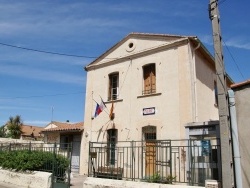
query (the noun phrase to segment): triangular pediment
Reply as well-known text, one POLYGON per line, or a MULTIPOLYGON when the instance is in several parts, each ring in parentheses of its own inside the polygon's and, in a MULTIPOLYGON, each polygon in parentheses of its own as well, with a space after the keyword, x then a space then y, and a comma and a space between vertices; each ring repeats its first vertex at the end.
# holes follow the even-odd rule
POLYGON ((59 126, 55 125, 52 121, 52 123, 50 123, 43 129, 47 129, 56 128, 59 126))
POLYGON ((171 35, 159 34, 155 34, 135 33, 131 33, 111 48, 108 50, 98 58, 91 63, 86 67, 87 69, 90 67, 107 63, 114 60, 122 58, 129 58, 129 57, 142 52, 151 50, 152 49, 156 49, 162 47, 162 46, 170 44, 181 39, 189 38, 186 36, 171 35))

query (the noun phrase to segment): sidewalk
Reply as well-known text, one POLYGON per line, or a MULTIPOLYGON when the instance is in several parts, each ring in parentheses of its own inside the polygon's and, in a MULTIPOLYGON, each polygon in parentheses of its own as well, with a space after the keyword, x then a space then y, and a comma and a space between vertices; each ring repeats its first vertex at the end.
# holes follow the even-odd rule
MULTIPOLYGON (((85 175, 73 174, 73 177, 71 179, 71 184, 70 188, 83 188, 83 184, 84 180, 88 177, 85 175)), ((0 188, 25 188, 27 187, 17 186, 15 185, 2 182, 0 182, 0 188)))
POLYGON ((14 187, 19 188, 26 188, 22 186, 17 186, 12 184, 1 182, 0 183, 0 188, 16 188, 14 187))
POLYGON ((70 188, 83 188, 83 183, 84 181, 87 177, 87 175, 85 175, 73 174, 73 177, 71 179, 71 184, 70 188))

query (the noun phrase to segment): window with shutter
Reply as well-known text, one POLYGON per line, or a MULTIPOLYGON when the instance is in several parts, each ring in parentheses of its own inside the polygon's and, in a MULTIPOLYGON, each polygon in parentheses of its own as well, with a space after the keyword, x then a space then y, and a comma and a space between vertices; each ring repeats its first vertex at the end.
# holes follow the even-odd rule
POLYGON ((144 87, 144 89, 142 93, 144 95, 149 94, 156 93, 156 77, 155 64, 149 64, 145 66, 144 65, 143 70, 144 87))

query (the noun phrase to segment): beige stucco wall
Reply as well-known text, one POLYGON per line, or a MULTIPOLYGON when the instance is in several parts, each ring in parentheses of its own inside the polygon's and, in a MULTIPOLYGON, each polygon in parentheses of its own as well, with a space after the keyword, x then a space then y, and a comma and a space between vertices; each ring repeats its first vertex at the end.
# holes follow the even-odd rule
POLYGON ((211 65, 211 62, 199 53, 197 53, 196 58, 195 64, 196 68, 196 78, 197 76, 196 83, 196 87, 197 93, 196 97, 197 103, 197 121, 201 122, 209 120, 219 120, 218 109, 215 99, 214 87, 214 83, 216 80, 215 67, 211 65))
MULTIPOLYGON (((181 139, 186 138, 185 131, 185 125, 190 122, 196 121, 206 121, 216 118, 215 113, 218 110, 214 107, 213 90, 210 86, 213 82, 212 71, 209 66, 203 65, 202 57, 193 58, 193 47, 186 43, 182 43, 184 44, 163 50, 157 52, 153 54, 144 54, 138 58, 130 59, 126 59, 111 66, 104 66, 100 68, 93 69, 87 72, 86 96, 85 103, 84 132, 82 143, 82 152, 80 172, 82 174, 87 173, 88 163, 88 143, 91 141, 106 142, 106 130, 115 127, 118 131, 118 140, 123 141, 142 140, 142 127, 149 125, 157 126, 157 139, 181 139), (114 103, 115 109, 114 108, 115 117, 114 121, 109 121, 109 110, 111 107, 111 103, 107 103, 107 109, 94 119, 91 119, 95 111, 96 101, 100 103, 100 95, 106 103, 108 96, 108 75, 113 72, 119 72, 119 100, 114 103), (146 96, 142 96, 143 84, 143 73, 142 66, 151 63, 155 63, 156 67, 156 95, 146 96), (155 107, 156 111, 154 115, 143 116, 142 109, 150 107, 155 107), (196 95, 194 92, 196 86, 196 95), (207 79, 207 71, 209 76, 207 79), (198 114, 196 118, 194 114, 198 114), (196 67, 197 70, 192 70, 196 67), (210 97, 207 100, 206 96, 210 97)), ((126 46, 121 45, 113 54, 117 57, 124 55, 124 50, 126 53, 126 46)), ((142 41, 136 41, 135 45, 143 46, 147 46, 147 40, 142 41)), ((153 45, 151 40, 149 46, 157 46, 159 42, 153 45)), ((104 62, 109 60, 103 60, 104 62)))
POLYGON ((250 110, 250 85, 240 88, 234 89, 235 93, 235 101, 236 111, 238 130, 238 134, 241 159, 241 166, 242 170, 241 175, 242 173, 242 183, 244 188, 246 188, 250 187, 250 175, 249 177, 250 171, 250 162, 249 164, 250 154, 249 135, 250 131, 249 126, 250 118, 249 114, 250 110))
POLYGON ((45 142, 48 143, 60 143, 60 133, 58 132, 47 132, 45 135, 45 142))

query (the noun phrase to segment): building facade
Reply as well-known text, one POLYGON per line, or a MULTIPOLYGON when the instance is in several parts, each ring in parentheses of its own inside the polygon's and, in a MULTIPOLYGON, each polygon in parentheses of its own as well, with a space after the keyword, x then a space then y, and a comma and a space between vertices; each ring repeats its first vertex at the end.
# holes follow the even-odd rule
MULTIPOLYGON (((240 156, 241 166, 242 184, 244 188, 246 187, 250 187, 250 180, 249 176, 250 172, 250 165, 249 161, 250 155, 250 147, 248 137, 250 132, 249 129, 250 118, 249 114, 250 110, 250 80, 248 80, 243 82, 234 84, 231 87, 234 92, 235 98, 235 104, 233 104, 236 108, 237 126, 238 130, 238 139, 239 139, 237 143, 239 146, 240 156)), ((234 134, 236 133, 231 133, 234 134)))
POLYGON ((88 173, 89 153, 89 142, 99 142, 138 141, 175 139, 182 139, 189 138, 185 126, 191 123, 205 122, 218 120, 218 113, 216 91, 216 79, 214 59, 196 36, 182 36, 159 34, 131 33, 87 66, 85 68, 87 75, 85 107, 85 114, 84 118, 85 124, 82 139, 82 151, 80 171, 83 175, 88 173), (94 117, 97 103, 101 104, 103 100, 106 106, 98 116, 94 117))
POLYGON ((47 125, 43 128, 41 132, 44 134, 44 142, 49 145, 52 144, 56 143, 58 148, 62 151, 67 151, 69 145, 73 146, 72 147, 71 162, 71 171, 74 172, 78 173, 79 172, 80 160, 80 155, 81 141, 82 133, 84 129, 84 123, 82 122, 75 123, 63 122, 52 121, 47 125))

